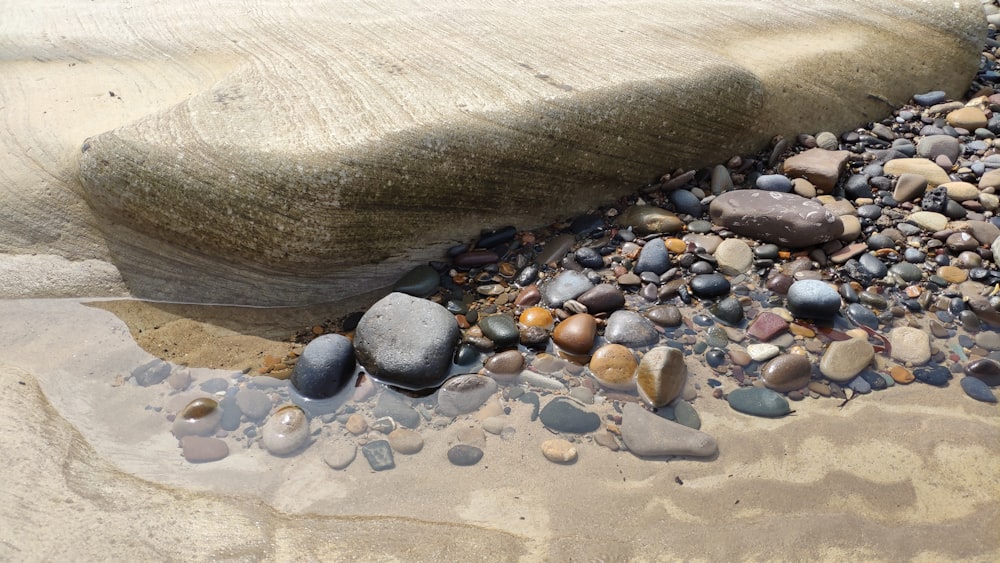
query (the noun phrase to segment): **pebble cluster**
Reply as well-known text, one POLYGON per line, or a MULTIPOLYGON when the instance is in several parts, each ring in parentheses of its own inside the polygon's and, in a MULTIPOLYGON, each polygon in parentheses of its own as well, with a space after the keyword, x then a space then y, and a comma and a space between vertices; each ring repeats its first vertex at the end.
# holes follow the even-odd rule
POLYGON ((702 401, 726 400, 736 416, 782 417, 792 412, 795 401, 828 399, 843 403, 900 384, 949 385, 955 377, 970 400, 997 403, 994 389, 1000 382, 1000 142, 1000 93, 995 93, 997 42, 992 28, 981 69, 966 101, 947 100, 943 92, 925 92, 884 120, 838 136, 829 131, 775 139, 768 151, 699 170, 678 170, 615 205, 534 232, 508 227, 482 233, 478 240, 449 249, 445 258, 405 273, 390 294, 363 313, 297 335, 303 346, 284 359, 269 358, 259 374, 210 379, 194 389, 187 373, 157 360, 135 370, 132 378, 141 385, 169 384, 175 395, 164 405, 185 458, 193 463, 223 459, 237 443, 284 456, 319 446, 330 468, 345 469, 360 452, 373 471, 393 469, 399 457, 420 454, 428 431, 454 427, 447 459, 456 466, 475 465, 487 456, 487 439, 505 439, 525 418, 550 430, 555 436, 539 443, 539 454, 556 464, 573 463, 591 444, 658 460, 668 456, 713 457, 719 449, 710 432, 703 432, 696 406, 702 401))

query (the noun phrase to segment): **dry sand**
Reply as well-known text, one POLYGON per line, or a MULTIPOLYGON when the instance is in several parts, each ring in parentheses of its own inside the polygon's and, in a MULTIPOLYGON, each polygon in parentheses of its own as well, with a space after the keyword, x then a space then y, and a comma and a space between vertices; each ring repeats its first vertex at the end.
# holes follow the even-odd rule
MULTIPOLYGON (((808 400, 795 404, 796 415, 774 420, 743 416, 704 393, 695 403, 707 432, 718 438, 720 453, 714 460, 644 460, 583 441, 578 462, 565 467, 544 460, 538 446, 553 435, 528 419, 527 405, 515 405, 510 417, 518 432, 508 439, 488 435, 484 459, 474 467, 451 466, 444 456, 459 426, 476 424, 471 415, 442 430, 422 429, 424 450, 413 456, 397 456, 397 468, 376 474, 361 457, 344 471, 333 471, 321 461, 325 433, 300 456, 278 459, 253 446, 216 463, 193 465, 182 460, 163 414, 143 409, 148 404, 162 404, 165 387, 114 386, 116 379, 152 357, 133 340, 128 328, 159 326, 169 338, 153 339, 159 356, 190 359, 189 363, 238 369, 288 345, 286 327, 264 322, 265 313, 223 308, 201 313, 133 302, 115 304, 129 325, 104 310, 71 300, 0 302, 0 315, 25 320, 20 326, 0 325, 4 457, 9 468, 1 501, 0 558, 17 560, 64 559, 172 559, 551 560, 947 560, 994 561, 1000 558, 1000 483, 995 476, 1000 463, 1000 418, 997 407, 969 400, 955 383, 944 390, 914 383, 861 397, 839 409, 837 400, 808 400)), ((192 369, 198 380, 233 372, 192 369)), ((307 319, 291 314, 281 319, 293 324, 307 319)))

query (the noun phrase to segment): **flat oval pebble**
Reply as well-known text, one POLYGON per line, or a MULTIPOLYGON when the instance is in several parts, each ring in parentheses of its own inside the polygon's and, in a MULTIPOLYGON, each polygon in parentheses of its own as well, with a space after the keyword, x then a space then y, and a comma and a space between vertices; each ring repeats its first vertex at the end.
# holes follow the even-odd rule
POLYGON ((968 376, 977 378, 982 380, 989 386, 995 386, 1000 385, 1000 362, 989 358, 986 358, 972 361, 966 364, 963 369, 964 373, 968 376))
POLYGON ((809 384, 811 376, 811 362, 807 356, 796 354, 784 354, 771 359, 761 370, 761 378, 767 388, 780 392, 786 392, 804 387, 809 384))
POLYGON ((484 454, 483 450, 475 446, 464 444, 459 444, 450 448, 447 453, 447 458, 453 465, 460 466, 471 466, 477 464, 482 458, 484 454))
POLYGON ((569 464, 575 462, 578 456, 577 448, 567 440, 555 438, 544 441, 541 445, 541 450, 544 457, 550 461, 562 464, 569 464))
POLYGON ((591 432, 600 427, 600 418, 598 414, 590 411, 583 405, 572 399, 564 397, 556 397, 543 407, 539 414, 539 418, 546 427, 559 432, 578 433, 584 433, 591 432))
POLYGON ((623 226, 631 227, 635 233, 642 235, 657 233, 673 233, 681 230, 684 226, 683 221, 673 213, 661 208, 647 205, 634 205, 624 210, 618 218, 618 223, 623 226))
POLYGON ((700 274, 693 277, 689 283, 692 293, 699 298, 713 298, 728 295, 731 290, 731 283, 722 274, 700 274))
POLYGON ((636 386, 640 396, 646 403, 653 407, 661 407, 667 405, 680 395, 687 380, 687 369, 683 352, 675 348, 667 346, 661 346, 649 350, 640 361, 636 377, 636 386))
POLYGON ((274 455, 282 456, 291 454, 301 449, 308 443, 310 434, 310 424, 307 416, 299 407, 290 405, 281 408, 268 418, 261 431, 262 444, 267 451, 274 455))
POLYGON ((697 430, 701 429, 701 421, 700 416, 692 405, 685 400, 677 400, 673 403, 674 409, 675 421, 684 426, 697 430))
POLYGON ((511 379, 522 372, 525 364, 524 357, 518 350, 509 350, 493 355, 484 362, 484 368, 494 377, 506 380, 511 379))
POLYGON ((479 324, 484 336, 490 339, 494 344, 495 348, 500 349, 512 347, 517 345, 519 341, 519 333, 515 321, 511 317, 501 314, 484 316, 479 319, 479 324))
POLYGON ((576 300, 587 307, 589 313, 593 314, 618 310, 625 306, 625 297, 621 290, 610 284, 599 284, 579 296, 576 300))
POLYGON ((646 317, 656 324, 663 327, 672 327, 679 326, 683 320, 679 309, 673 305, 660 305, 649 309, 644 313, 646 317))
POLYGON ((754 387, 744 387, 732 391, 727 396, 728 404, 736 411, 755 416, 766 417, 781 417, 792 412, 786 399, 778 393, 770 389, 754 387))
POLYGON ((837 217, 816 201, 793 194, 760 190, 736 190, 723 193, 711 201, 709 213, 714 224, 723 226, 744 237, 793 248, 800 248, 824 243, 840 236, 843 231, 843 225, 837 217))
POLYGON ((571 270, 567 270, 558 274, 540 288, 541 295, 546 304, 552 307, 560 307, 567 301, 576 298, 585 292, 593 288, 594 284, 583 273, 571 270))
POLYGON ((634 354, 629 348, 619 344, 605 344, 596 350, 592 356, 589 365, 590 371, 603 388, 615 390, 630 390, 635 388, 635 376, 638 364, 634 354))
POLYGON ((588 354, 593 347, 597 332, 596 320, 590 314, 580 313, 571 316, 558 324, 552 334, 552 339, 555 344, 567 352, 579 355, 588 354))
POLYGON ((424 440, 418 432, 405 428, 397 428, 388 434, 387 439, 391 447, 395 452, 406 455, 412 455, 418 453, 422 448, 424 444, 424 440))
POLYGON ((989 403, 997 403, 997 398, 989 387, 983 380, 973 377, 965 377, 960 380, 960 384, 964 392, 970 397, 976 400, 989 403))
POLYGON ((182 437, 180 441, 183 456, 188 462, 195 463, 204 463, 216 461, 223 459, 228 456, 230 451, 226 442, 217 438, 190 435, 182 437))
POLYGON ((437 393, 437 409, 440 414, 450 417, 471 412, 483 405, 497 390, 497 383, 493 378, 472 374, 466 374, 457 376, 448 380, 437 393))
POLYGON ((852 338, 847 340, 831 342, 821 359, 819 368, 822 374, 830 380, 839 383, 850 381, 870 364, 875 354, 874 348, 866 339, 852 338))

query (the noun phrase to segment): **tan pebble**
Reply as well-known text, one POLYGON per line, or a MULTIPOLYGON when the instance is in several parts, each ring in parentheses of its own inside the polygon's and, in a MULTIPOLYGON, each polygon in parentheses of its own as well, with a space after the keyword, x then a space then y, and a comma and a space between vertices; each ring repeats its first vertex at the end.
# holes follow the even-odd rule
POLYGON ((367 431, 368 427, 368 424, 364 416, 358 413, 354 413, 350 415, 345 423, 345 428, 351 433, 355 435, 360 435, 367 431))
POLYGON ((456 430, 454 435, 457 443, 462 444, 475 446, 481 448, 485 447, 486 443, 486 435, 482 428, 477 426, 465 426, 456 430))
POLYGON ((578 454, 576 449, 573 444, 563 439, 551 439, 544 441, 541 445, 541 449, 544 456, 550 461, 557 463, 571 463, 577 460, 578 454))
POLYGON ((518 350, 509 350, 493 355, 484 362, 484 366, 492 375, 511 376, 515 376, 521 372, 524 366, 524 357, 518 350))
POLYGON ((642 399, 653 407, 661 407, 667 405, 682 393, 687 379, 687 369, 682 352, 674 347, 661 346, 652 349, 644 355, 639 365, 636 378, 636 386, 642 399))
POLYGON ((620 451, 620 446, 613 433, 607 430, 602 430, 594 433, 593 437, 596 443, 613 451, 620 451))
POLYGON ((387 438, 393 450, 401 454, 408 455, 412 455, 418 453, 424 445, 424 441, 418 432, 405 428, 397 428, 388 434, 387 438))
POLYGON ((800 336, 804 338, 812 338, 816 335, 814 331, 804 326, 800 325, 796 323, 791 323, 788 328, 789 332, 796 336, 800 336))
POLYGON ((317 325, 312 327, 312 333, 315 335, 321 335, 325 332, 324 328, 320 325, 317 325))
POLYGON ((892 366, 889 370, 889 374, 896 383, 903 384, 911 383, 915 378, 911 371, 902 366, 892 366))
POLYGON ((761 378, 767 388, 780 392, 786 392, 802 388, 808 384, 811 376, 811 362, 807 357, 799 355, 784 354, 776 357, 771 360, 761 368, 761 378))
POLYGON ((628 390, 634 388, 635 382, 635 374, 638 364, 631 350, 621 344, 606 344, 595 351, 590 361, 589 368, 596 379, 604 388, 619 390, 628 390))
POLYGON ((670 253, 679 254, 685 252, 687 248, 687 244, 683 240, 676 238, 669 238, 664 241, 667 249, 670 253))
POLYGON ((821 396, 826 397, 831 396, 832 392, 830 387, 828 383, 820 381, 811 381, 808 385, 808 389, 813 392, 821 396))
POLYGON ((738 349, 729 350, 729 355, 732 362, 736 365, 744 367, 748 365, 752 362, 752 358, 744 350, 738 349))
POLYGON ((957 267, 951 266, 943 266, 938 269, 937 274, 949 283, 963 283, 968 277, 967 271, 957 267))
POLYGON ((852 379, 868 366, 875 355, 873 346, 865 339, 859 338, 852 338, 848 340, 831 342, 820 361, 820 371, 829 380, 840 383, 846 382, 852 379))
POLYGON ((493 397, 487 401, 474 415, 476 419, 482 421, 486 419, 504 414, 503 407, 497 397, 493 397))
POLYGON ((906 295, 911 298, 916 298, 920 296, 923 291, 921 287, 916 285, 910 285, 905 290, 906 295))
POLYGON ((867 332, 862 329, 858 328, 853 328, 846 331, 845 330, 845 334, 853 338, 861 339, 866 341, 868 336, 867 332))

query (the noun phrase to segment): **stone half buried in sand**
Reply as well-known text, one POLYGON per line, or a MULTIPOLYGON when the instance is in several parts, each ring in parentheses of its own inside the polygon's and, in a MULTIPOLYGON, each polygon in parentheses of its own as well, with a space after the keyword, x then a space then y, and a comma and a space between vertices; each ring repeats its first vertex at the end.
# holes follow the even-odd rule
POLYGON ((663 418, 645 409, 636 403, 629 402, 625 405, 622 417, 621 434, 623 442, 633 454, 644 457, 679 456, 704 457, 715 455, 718 451, 717 442, 711 435, 663 418))
MULTIPOLYGON (((297 304, 330 300, 389 284, 445 243, 469 238, 482 229, 512 224, 528 229, 612 202, 676 167, 691 170, 764 147, 775 134, 791 136, 807 130, 846 130, 931 87, 961 94, 977 69, 984 27, 978 1, 876 2, 766 0, 732 18, 733 6, 702 3, 586 0, 567 5, 538 1, 511 4, 476 0, 442 11, 436 3, 418 0, 391 10, 371 10, 353 2, 334 0, 327 9, 301 12, 273 8, 256 20, 222 2, 177 26, 126 28, 118 36, 68 38, 74 57, 83 42, 98 53, 143 53, 154 61, 132 72, 155 74, 158 61, 176 61, 204 51, 212 77, 149 106, 145 116, 132 104, 128 119, 78 124, 80 185, 65 189, 84 217, 71 226, 103 244, 133 295, 150 298, 250 304, 297 304)), ((65 221, 31 227, 58 239, 65 221)))
POLYGON ((712 200, 709 212, 713 223, 725 227, 742 236, 780 245, 789 248, 801 248, 824 243, 837 238, 843 233, 843 225, 839 218, 818 202, 794 194, 752 189, 727 192, 712 200))
POLYGON ((439 304, 400 293, 392 293, 374 304, 361 318, 355 332, 354 345, 358 361, 372 377, 384 383, 410 390, 421 390, 439 387, 448 378, 454 352, 460 338, 460 331, 452 314, 439 304))

